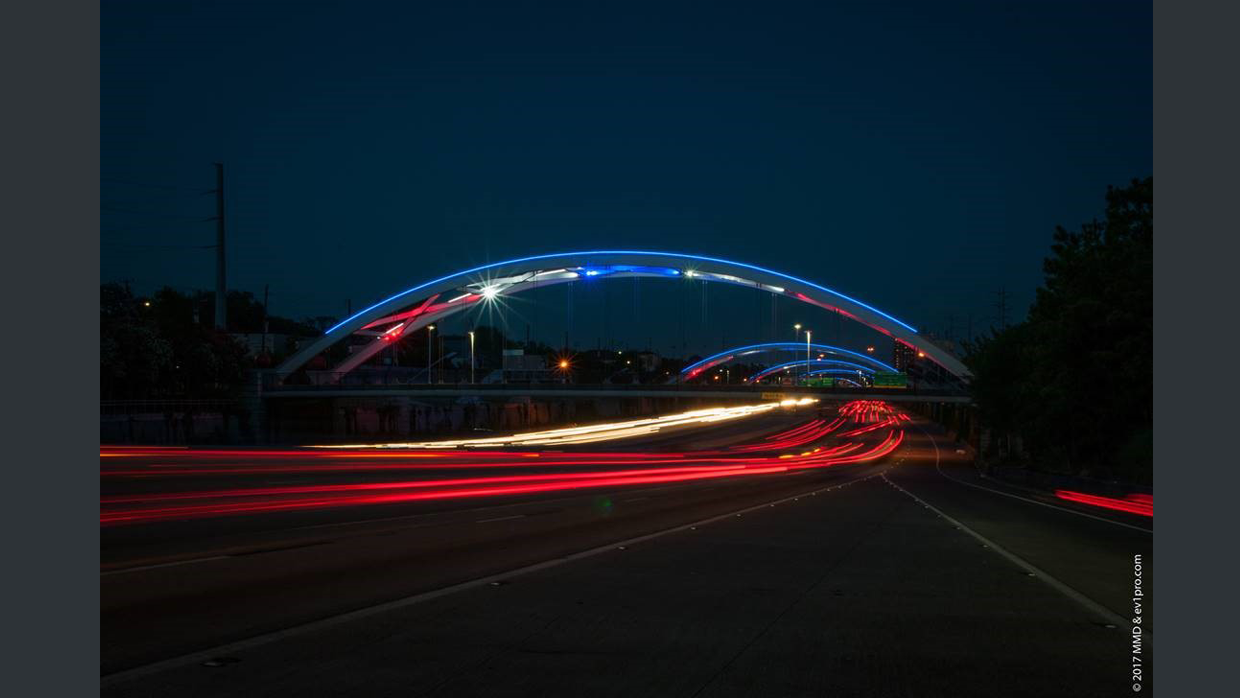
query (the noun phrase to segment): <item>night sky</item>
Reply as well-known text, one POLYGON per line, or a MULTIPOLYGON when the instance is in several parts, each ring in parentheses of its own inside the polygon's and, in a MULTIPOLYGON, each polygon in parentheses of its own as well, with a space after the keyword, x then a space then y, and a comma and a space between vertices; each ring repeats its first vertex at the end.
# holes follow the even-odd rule
MULTIPOLYGON (((924 330, 964 336, 971 316, 974 335, 996 320, 996 290, 1007 287, 1011 320, 1019 320, 1032 300, 1056 223, 1070 228, 1102 214, 1105 189, 1152 173, 1152 6, 1143 2, 813 3, 701 3, 670 9, 663 3, 163 3, 102 3, 101 246, 103 280, 128 280, 138 294, 164 286, 211 289, 214 235, 213 162, 224 161, 228 178, 229 286, 259 295, 270 284, 272 313, 291 317, 338 316, 429 278, 487 262, 538 253, 584 249, 654 249, 715 255, 803 276, 870 303, 924 330)), ((770 301, 752 290, 710 288, 704 310, 701 291, 674 281, 616 281, 604 289, 577 289, 572 341, 584 348, 600 342, 679 353, 682 335, 696 353, 771 337, 770 301)), ((565 328, 566 292, 552 288, 513 302, 506 322, 557 345, 565 328)), ((834 330, 827 312, 780 305, 775 338, 791 340, 794 321, 834 330)), ((868 341, 845 328, 822 337, 848 343, 868 341)))

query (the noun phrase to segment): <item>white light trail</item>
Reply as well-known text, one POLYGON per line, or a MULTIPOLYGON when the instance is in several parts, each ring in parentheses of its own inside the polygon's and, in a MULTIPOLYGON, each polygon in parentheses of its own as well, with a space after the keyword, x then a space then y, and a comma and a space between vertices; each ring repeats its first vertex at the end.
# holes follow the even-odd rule
POLYGON ((818 401, 813 398, 801 398, 743 406, 712 408, 644 419, 525 433, 498 437, 421 442, 313 446, 325 449, 352 449, 363 448, 386 449, 451 449, 465 447, 485 448, 519 445, 556 445, 589 443, 627 438, 654 433, 669 427, 689 425, 705 425, 764 413, 777 408, 811 404, 818 401))

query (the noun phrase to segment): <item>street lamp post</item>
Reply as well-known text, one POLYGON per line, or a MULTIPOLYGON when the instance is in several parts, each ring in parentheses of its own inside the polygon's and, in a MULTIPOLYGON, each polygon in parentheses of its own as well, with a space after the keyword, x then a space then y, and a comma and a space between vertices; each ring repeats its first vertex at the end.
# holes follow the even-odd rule
MULTIPOLYGON (((802 324, 796 323, 794 326, 794 341, 798 341, 799 339, 800 332, 802 328, 802 324)), ((795 377, 793 373, 793 384, 795 384, 795 377)), ((808 380, 808 375, 806 376, 807 380, 808 380)))
POLYGON ((475 331, 469 331, 470 345, 471 367, 470 377, 471 377, 470 383, 475 384, 475 331))
POLYGON ((432 333, 435 328, 434 325, 427 325, 427 384, 430 385, 432 383, 431 378, 431 367, 432 345, 432 333))
POLYGON ((811 340, 812 332, 807 329, 806 332, 806 378, 807 386, 809 380, 811 365, 811 340))

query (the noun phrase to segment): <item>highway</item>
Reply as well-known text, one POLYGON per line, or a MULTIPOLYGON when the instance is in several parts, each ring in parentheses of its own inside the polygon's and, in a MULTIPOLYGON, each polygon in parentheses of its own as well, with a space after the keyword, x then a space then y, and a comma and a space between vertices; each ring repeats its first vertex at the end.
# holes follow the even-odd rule
POLYGON ((1126 510, 1008 487, 983 479, 933 426, 881 402, 773 407, 740 415, 705 415, 666 424, 617 426, 617 435, 537 435, 523 443, 280 450, 101 449, 101 592, 104 694, 121 696, 378 695, 1107 695, 1127 690, 1133 554, 1152 564, 1152 510, 1126 510))

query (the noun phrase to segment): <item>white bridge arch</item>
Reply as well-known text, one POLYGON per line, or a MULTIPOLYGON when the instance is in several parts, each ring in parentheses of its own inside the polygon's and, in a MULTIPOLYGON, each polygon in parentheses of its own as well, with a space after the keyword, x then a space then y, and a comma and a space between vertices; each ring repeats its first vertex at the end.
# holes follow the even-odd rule
POLYGON ((276 370, 281 376, 294 373, 334 344, 353 335, 369 336, 371 340, 330 371, 340 376, 353 370, 401 336, 498 296, 508 296, 528 289, 579 280, 628 277, 687 278, 744 286, 784 296, 842 314, 914 348, 958 378, 967 379, 972 375, 960 360, 919 335, 914 327, 870 305, 808 280, 745 263, 684 253, 639 251, 592 251, 544 254, 475 267, 420 284, 392 296, 352 315, 288 358, 276 370))

